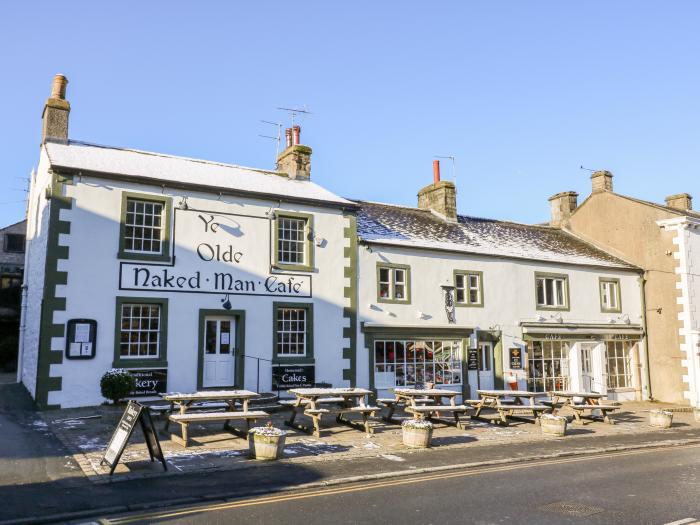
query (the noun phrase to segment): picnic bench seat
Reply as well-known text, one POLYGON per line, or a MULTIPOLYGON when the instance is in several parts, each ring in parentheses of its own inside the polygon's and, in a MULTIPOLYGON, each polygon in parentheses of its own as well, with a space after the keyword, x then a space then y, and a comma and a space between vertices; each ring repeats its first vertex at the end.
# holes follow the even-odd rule
POLYGON ((381 409, 381 408, 377 406, 356 406, 344 411, 362 413, 371 413, 382 410, 381 409))
POLYGON ((233 412, 228 411, 226 412, 203 412, 179 414, 174 414, 169 416, 169 421, 180 424, 182 436, 172 434, 171 438, 182 445, 183 447, 187 447, 189 441, 188 434, 188 427, 190 423, 213 421, 225 421, 224 428, 242 437, 246 437, 250 425, 250 421, 270 417, 268 413, 261 411, 233 412), (245 433, 234 428, 229 425, 229 420, 239 420, 246 419, 246 428, 245 433))
POLYGON ((311 415, 317 415, 328 414, 332 411, 330 409, 322 408, 319 408, 315 409, 308 409, 304 410, 304 414, 311 415))
POLYGON ((443 420, 438 417, 431 416, 431 413, 451 413, 454 419, 454 423, 457 428, 462 429, 464 428, 464 423, 459 419, 460 414, 464 414, 472 408, 464 405, 422 405, 420 406, 414 406, 406 407, 405 411, 413 414, 417 417, 422 419, 426 417, 447 424, 451 424, 450 422, 443 420))
MULTIPOLYGON (((609 417, 608 413, 620 409, 621 405, 606 404, 608 405, 596 404, 569 404, 568 406, 574 411, 574 421, 577 423, 583 423, 581 416, 587 411, 600 410, 602 413, 602 418, 604 422, 612 425, 615 422, 609 417)), ((593 418, 592 414, 591 416, 586 416, 593 418)))

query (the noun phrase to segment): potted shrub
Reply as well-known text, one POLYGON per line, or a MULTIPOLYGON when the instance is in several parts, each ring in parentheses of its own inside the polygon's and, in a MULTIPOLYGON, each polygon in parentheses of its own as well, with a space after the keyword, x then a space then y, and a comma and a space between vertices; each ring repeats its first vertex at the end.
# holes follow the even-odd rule
POLYGON ((100 381, 100 386, 102 395, 116 404, 122 399, 126 397, 135 389, 136 385, 135 378, 127 371, 123 369, 109 369, 102 377, 100 381))
POLYGON ((543 414, 539 419, 542 433, 545 434, 559 436, 565 436, 568 421, 566 417, 549 414, 543 414))
POLYGON ((412 448, 426 448, 430 446, 433 429, 433 425, 429 420, 413 419, 405 420, 402 424, 403 444, 412 448))
POLYGON ((673 415, 674 414, 670 411, 659 409, 651 410, 650 411, 649 425, 662 428, 670 428, 672 424, 673 415))
POLYGON ((249 430, 248 437, 250 454, 254 459, 263 460, 274 460, 282 457, 287 433, 283 430, 272 426, 270 421, 265 427, 255 427, 249 430))

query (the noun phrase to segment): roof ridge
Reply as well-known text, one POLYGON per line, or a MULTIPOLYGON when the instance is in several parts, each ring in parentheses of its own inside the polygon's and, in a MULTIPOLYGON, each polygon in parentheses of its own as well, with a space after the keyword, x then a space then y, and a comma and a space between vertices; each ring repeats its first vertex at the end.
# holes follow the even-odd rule
MULTIPOLYGON (((169 158, 204 164, 248 170, 278 176, 283 175, 281 171, 269 170, 216 161, 195 158, 156 152, 125 147, 112 146, 85 141, 70 139, 67 145, 73 144, 114 150, 130 152, 158 157, 169 158)), ((312 182, 310 181, 302 181, 305 182, 312 182)))

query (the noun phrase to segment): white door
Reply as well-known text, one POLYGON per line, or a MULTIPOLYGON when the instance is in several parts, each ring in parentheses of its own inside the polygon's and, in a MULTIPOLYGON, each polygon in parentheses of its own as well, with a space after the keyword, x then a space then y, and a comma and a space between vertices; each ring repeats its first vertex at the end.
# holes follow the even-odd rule
POLYGON ((477 390, 492 390, 494 387, 494 378, 493 344, 489 342, 480 342, 477 352, 477 370, 468 371, 471 396, 472 399, 478 399, 477 390))
POLYGON ((594 388, 593 363, 593 351, 596 344, 586 343, 581 343, 580 346, 581 388, 585 392, 595 392, 594 388))
POLYGON ((229 387, 234 386, 235 332, 235 320, 229 317, 205 317, 203 373, 203 387, 229 387))

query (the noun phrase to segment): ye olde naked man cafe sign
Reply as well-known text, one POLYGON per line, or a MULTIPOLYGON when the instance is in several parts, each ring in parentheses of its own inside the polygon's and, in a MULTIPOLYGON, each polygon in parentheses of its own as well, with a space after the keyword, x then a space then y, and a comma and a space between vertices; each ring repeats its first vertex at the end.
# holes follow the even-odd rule
POLYGON ((120 290, 126 290, 268 296, 308 298, 312 296, 311 276, 292 274, 271 274, 270 269, 270 226, 267 218, 183 210, 176 209, 175 231, 173 236, 174 254, 173 264, 120 263, 120 290))

